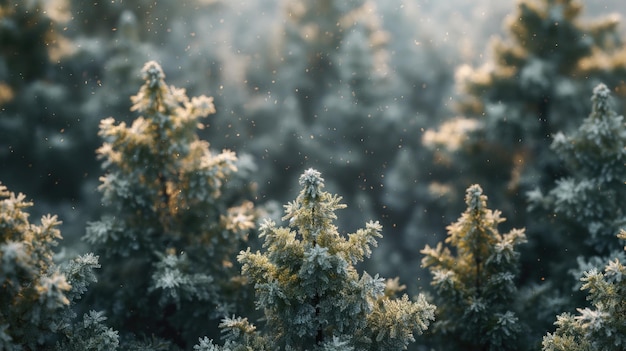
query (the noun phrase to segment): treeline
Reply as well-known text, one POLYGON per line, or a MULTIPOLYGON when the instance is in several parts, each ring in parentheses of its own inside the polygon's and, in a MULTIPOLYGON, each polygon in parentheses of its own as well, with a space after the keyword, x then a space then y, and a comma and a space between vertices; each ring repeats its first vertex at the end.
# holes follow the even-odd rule
POLYGON ((279 5, 260 1, 237 15, 225 2, 190 1, 171 9, 140 1, 131 9, 118 2, 91 4, 68 1, 65 8, 19 1, 1 5, 0 140, 2 203, 0 218, 3 301, 0 317, 0 339, 4 349, 243 350, 285 349, 588 350, 623 350, 623 259, 626 132, 623 118, 626 57, 617 17, 583 22, 581 4, 575 1, 520 1, 506 22, 506 37, 491 42, 489 59, 482 67, 461 66, 454 77, 458 90, 452 91, 452 72, 458 63, 424 39, 410 19, 422 9, 377 5, 373 2, 289 1, 279 5), (186 90, 166 84, 163 66, 170 80, 192 91, 216 93, 189 98, 186 90), (46 213, 40 225, 30 224, 28 212, 36 217, 46 213), (57 249, 61 228, 68 239, 57 249), (256 23, 244 15, 257 11, 256 23))

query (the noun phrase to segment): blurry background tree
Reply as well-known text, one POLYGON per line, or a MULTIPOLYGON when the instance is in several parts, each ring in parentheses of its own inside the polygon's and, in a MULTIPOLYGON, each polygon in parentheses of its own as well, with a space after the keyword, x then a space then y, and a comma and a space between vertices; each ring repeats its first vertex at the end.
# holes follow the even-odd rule
POLYGON ((434 248, 427 246, 421 251, 425 256, 422 261, 422 265, 430 270, 432 277, 432 283, 437 294, 435 301, 438 307, 432 333, 438 350, 522 350, 527 343, 522 334, 527 327, 517 318, 515 302, 517 290, 516 279, 519 258, 518 245, 526 242, 524 230, 514 229, 505 234, 499 234, 498 225, 504 221, 498 210, 494 211, 487 208, 487 198, 479 185, 472 185, 467 189, 465 201, 467 209, 457 221, 448 226, 448 236, 445 241, 451 247, 444 247, 441 242, 434 248))
POLYGON ((0 263, 0 287, 0 349, 9 351, 16 350, 115 350, 119 344, 117 332, 105 326, 102 322, 106 319, 102 313, 93 311, 85 314, 83 321, 75 321, 76 315, 72 309, 77 300, 84 294, 89 284, 96 281, 93 270, 100 267, 96 256, 89 254, 79 257, 61 266, 53 262, 53 249, 61 238, 61 233, 57 227, 60 223, 56 216, 47 215, 42 217, 39 225, 30 223, 28 210, 34 204, 25 200, 26 195, 9 192, 5 185, 0 183, 0 263))
MULTIPOLYGON (((405 295, 399 299, 385 294, 385 284, 382 278, 364 273, 360 276, 354 265, 370 255, 382 228, 378 222, 369 221, 365 228, 343 237, 333 223, 337 218, 335 211, 347 207, 340 203, 341 198, 323 190, 324 180, 319 172, 309 168, 298 178, 302 189, 295 201, 286 205, 284 220, 289 220, 289 228, 278 228, 272 220, 266 220, 260 230, 264 243, 265 252, 242 251, 238 258, 243 265, 242 272, 255 286, 257 308, 264 311, 266 326, 260 332, 244 318, 227 318, 221 325, 227 335, 224 350, 242 348, 258 350, 402 350, 415 341, 414 333, 422 333, 433 319, 435 307, 427 302, 422 294, 413 303, 405 295)), ((195 350, 215 350, 214 346, 208 338, 203 338, 195 350)))
POLYGON ((237 158, 233 152, 225 150, 217 155, 209 150, 209 144, 199 139, 196 133, 199 119, 215 112, 212 98, 202 96, 189 99, 184 90, 166 85, 160 65, 151 60, 142 68, 144 83, 132 100, 132 110, 143 114, 128 126, 123 122, 116 124, 113 118, 102 119, 99 135, 105 140, 98 152, 106 172, 101 181, 102 201, 109 211, 98 221, 89 223, 85 239, 102 257, 104 267, 99 284, 95 286, 88 301, 108 310, 113 324, 129 336, 133 332, 139 340, 155 335, 155 342, 170 342, 183 347, 195 342, 200 335, 212 330, 211 321, 245 308, 243 282, 238 276, 234 257, 254 224, 253 204, 240 198, 247 194, 246 188, 232 189, 224 185, 231 179, 235 179, 237 158))
MULTIPOLYGON (((377 217, 386 225, 402 230, 408 224, 405 218, 416 201, 412 190, 414 179, 396 177, 397 184, 387 182, 387 174, 395 165, 396 155, 407 149, 414 150, 420 157, 420 139, 415 137, 422 128, 432 125, 434 117, 429 113, 442 110, 440 102, 451 86, 451 76, 445 77, 452 64, 446 65, 434 50, 423 53, 415 43, 420 30, 413 28, 415 12, 407 12, 398 2, 379 4, 374 1, 297 1, 283 1, 275 14, 280 25, 269 28, 268 32, 276 34, 259 37, 266 47, 261 56, 252 56, 245 78, 250 95, 243 112, 249 127, 241 128, 241 145, 238 149, 251 153, 259 162, 259 172, 253 176, 259 185, 259 194, 273 200, 286 202, 284 186, 295 187, 296 174, 301 167, 315 167, 327 175, 329 189, 341 192, 352 206, 346 210, 350 213, 339 220, 348 231, 360 226, 354 219, 365 217, 377 217), (418 53, 419 64, 414 65, 406 58, 418 53), (390 189, 399 189, 390 196, 390 189), (395 199, 398 193, 404 201, 395 199)), ((384 272, 396 272, 399 264, 397 251, 405 249, 407 243, 400 234, 385 241, 374 259, 364 264, 384 272)), ((229 126, 239 122, 228 119, 229 126)))
POLYGON ((588 112, 587 93, 605 78, 604 72, 611 72, 612 78, 604 82, 618 92, 625 89, 621 85, 626 77, 622 73, 626 67, 621 36, 617 29, 618 21, 614 15, 588 24, 581 22, 582 3, 574 0, 524 0, 519 2, 517 11, 507 19, 509 38, 492 42, 493 59, 476 70, 464 65, 458 71, 458 82, 464 94, 458 104, 460 113, 479 120, 479 125, 459 156, 464 157, 471 156, 470 162, 456 164, 478 181, 486 178, 485 187, 503 195, 503 199, 493 198, 496 204, 503 203, 503 210, 519 208, 524 192, 530 186, 550 184, 563 173, 549 151, 552 135, 558 131, 567 131, 576 125, 571 117, 588 112), (604 70, 589 70, 600 65, 604 70))
MULTIPOLYGON (((314 166, 324 172, 332 182, 327 185, 332 189, 342 189, 349 202, 355 204, 355 210, 372 215, 371 209, 375 206, 375 194, 380 191, 382 159, 386 159, 385 152, 397 146, 392 140, 397 139, 398 120, 402 115, 391 102, 395 82, 393 73, 388 70, 386 49, 387 34, 381 26, 376 8, 372 2, 360 1, 284 1, 278 15, 285 20, 279 30, 279 42, 270 43, 275 49, 260 68, 263 72, 256 71, 253 65, 248 72, 251 90, 259 90, 245 112, 254 125, 247 149, 264 164, 257 179, 269 196, 282 202, 286 201, 283 189, 285 182, 294 188, 297 171, 305 166, 314 166), (266 70, 271 71, 273 84, 267 84, 266 70)), ((358 223, 346 223, 350 229, 358 223)))
POLYGON ((72 244, 84 227, 86 214, 90 208, 83 202, 84 182, 94 175, 94 171, 97 167, 93 154, 96 147, 91 131, 95 132, 96 121, 81 117, 80 106, 87 91, 80 91, 84 84, 74 85, 75 78, 67 75, 62 62, 72 62, 72 44, 63 31, 71 16, 66 8, 53 6, 57 2, 35 1, 4 1, 0 6, 0 131, 0 178, 13 189, 37 197, 38 206, 33 209, 35 216, 53 211, 64 219, 64 232, 72 244))

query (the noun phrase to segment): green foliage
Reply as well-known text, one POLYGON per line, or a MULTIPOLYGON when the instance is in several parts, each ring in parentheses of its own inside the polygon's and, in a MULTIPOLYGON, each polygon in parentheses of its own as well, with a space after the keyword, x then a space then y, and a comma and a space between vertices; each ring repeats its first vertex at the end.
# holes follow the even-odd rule
POLYGON ((83 350, 104 351, 116 350, 119 346, 119 339, 118 332, 106 326, 103 322, 107 319, 102 312, 91 311, 84 315, 82 323, 77 323, 67 328, 66 333, 71 333, 74 337, 66 341, 58 343, 56 349, 65 351, 79 351, 83 350))
POLYGON ((13 191, 26 193, 36 197, 38 206, 31 209, 33 216, 38 217, 52 211, 64 219, 64 232, 65 242, 75 243, 82 233, 88 210, 83 197, 84 186, 87 181, 97 181, 93 176, 98 165, 92 154, 96 146, 92 133, 97 127, 97 120, 85 118, 80 111, 83 96, 90 90, 85 84, 90 79, 86 76, 85 65, 76 64, 72 57, 72 44, 66 36, 68 32, 65 20, 71 16, 57 1, 39 0, 8 0, 0 2, 0 108, 2 112, 0 120, 0 177, 13 191), (75 74, 66 72, 69 62, 74 62, 75 74))
POLYGON ((441 345, 446 349, 454 350, 463 349, 486 350, 518 350, 516 343, 523 328, 513 310, 513 303, 517 289, 515 283, 519 254, 516 250, 519 244, 526 242, 524 230, 514 229, 505 234, 500 234, 497 227, 504 220, 498 211, 493 211, 487 208, 487 199, 479 185, 473 185, 467 189, 465 201, 468 208, 458 220, 447 228, 448 236, 445 241, 452 249, 439 243, 435 249, 427 245, 421 252, 425 255, 422 262, 424 267, 428 267, 433 277, 432 284, 438 295, 439 308, 434 328, 441 338, 441 345))
POLYGON ((555 135, 552 148, 561 160, 569 176, 557 180, 546 193, 538 188, 528 193, 529 207, 532 213, 544 227, 544 231, 551 233, 551 242, 555 250, 548 247, 548 251, 554 253, 548 258, 551 262, 545 272, 554 291, 544 291, 535 306, 530 306, 529 310, 536 310, 540 320, 536 325, 536 332, 543 335, 556 314, 582 303, 583 295, 578 293, 572 294, 581 285, 576 281, 585 275, 585 271, 601 269, 609 257, 624 260, 625 256, 614 235, 626 221, 624 212, 626 192, 623 181, 626 177, 624 162, 626 158, 626 127, 622 116, 618 116, 610 106, 610 92, 605 85, 601 84, 594 89, 591 113, 582 122, 577 130, 567 135, 560 132, 555 135), (562 301, 552 305, 551 295, 562 301), (568 272, 573 274, 578 279, 561 279, 572 276, 568 272))
POLYGON ((204 96, 188 98, 184 90, 166 85, 160 65, 152 61, 145 64, 142 73, 145 82, 132 100, 132 110, 143 114, 128 126, 123 122, 117 124, 113 118, 102 119, 99 135, 106 141, 97 151, 106 172, 101 181, 102 202, 109 210, 99 221, 89 223, 85 240, 101 253, 105 262, 100 285, 94 295, 95 301, 110 310, 112 321, 126 330, 145 336, 153 334, 181 345, 196 339, 200 330, 206 333, 211 320, 235 311, 232 304, 239 295, 241 284, 232 259, 254 224, 253 208, 251 202, 243 202, 235 206, 235 194, 225 192, 225 185, 237 170, 235 153, 227 150, 217 154, 210 151, 208 142, 198 139, 199 119, 215 112, 212 98, 204 96))
MULTIPOLYGON (((582 115, 589 109, 585 98, 590 90, 601 81, 621 92, 626 67, 616 18, 608 16, 588 23, 581 21, 583 6, 578 0, 519 0, 515 11, 507 19, 505 25, 508 36, 492 41, 492 60, 479 67, 461 66, 456 73, 461 94, 457 102, 458 111, 465 117, 471 118, 478 123, 460 149, 447 151, 441 147, 444 154, 452 155, 451 172, 455 176, 449 181, 456 189, 465 188, 470 184, 460 184, 456 178, 459 173, 464 174, 461 179, 479 183, 492 194, 491 201, 503 211, 512 213, 525 205, 524 193, 536 187, 551 186, 554 180, 563 176, 563 169, 548 148, 556 131, 566 131, 577 125, 572 116, 582 115), (591 69, 592 66, 602 66, 602 69, 591 69)), ((527 222, 533 222, 521 213, 512 220, 513 225, 527 227, 530 235, 534 235, 534 228, 527 222)), ((541 247, 547 239, 538 237, 534 245, 541 247)))
POLYGON ((268 167, 260 167, 256 180, 273 198, 283 202, 289 201, 282 188, 285 183, 294 184, 297 179, 298 166, 308 165, 320 170, 327 176, 330 188, 340 188, 346 201, 356 204, 345 210, 350 214, 340 219, 341 224, 353 230, 362 224, 353 219, 365 212, 369 217, 375 215, 371 209, 380 205, 384 190, 382 183, 390 157, 399 150, 399 145, 407 145, 416 140, 405 136, 419 130, 414 116, 393 99, 408 92, 399 89, 398 77, 389 66, 388 34, 383 27, 382 16, 373 1, 355 0, 341 2, 333 1, 296 0, 286 2, 275 15, 285 19, 277 30, 280 34, 279 38, 269 37, 268 47, 277 46, 278 50, 267 55, 264 63, 250 66, 253 94, 245 104, 245 114, 253 123, 254 129, 239 127, 243 135, 250 134, 243 144, 268 167), (270 66, 276 84, 260 80, 270 66))
MULTIPOLYGON (((626 61, 619 60, 620 37, 617 31, 618 21, 613 17, 606 17, 588 24, 579 20, 584 6, 579 0, 520 0, 516 12, 509 16, 506 23, 509 38, 496 40, 493 45, 494 62, 478 69, 464 68, 460 75, 462 89, 467 94, 461 101, 461 110, 473 114, 486 112, 485 125, 486 130, 497 130, 509 137, 502 142, 502 146, 515 147, 521 137, 526 147, 534 147, 535 143, 549 140, 551 134, 570 125, 569 115, 587 110, 584 101, 579 98, 585 95, 589 88, 598 83, 599 76, 586 71, 589 62, 602 61, 602 55, 613 57, 612 66, 604 69, 613 70, 626 66, 626 61)), ((486 134, 487 138, 496 139, 495 135, 486 134)))
MULTIPOLYGON (((609 91, 617 97, 615 111, 622 111, 626 85, 626 53, 615 16, 584 24, 581 0, 521 0, 505 24, 506 38, 493 40, 491 54, 483 56, 484 31, 509 3, 488 1, 304 0, 230 2, 217 0, 153 0, 89 2, 73 0, 7 0, 0 3, 0 176, 12 188, 36 196, 39 207, 28 210, 33 218, 54 209, 63 222, 65 238, 83 234, 85 218, 91 218, 83 246, 94 245, 99 256, 88 254, 56 266, 50 258, 60 221, 46 215, 41 225, 22 225, 12 239, 1 227, 0 349, 115 350, 121 341, 127 351, 188 349, 203 334, 196 350, 253 350, 298 349, 343 350, 412 348, 413 334, 425 330, 431 313, 425 299, 396 298, 399 280, 384 281, 362 270, 411 277, 411 290, 426 281, 428 269, 417 271, 415 248, 443 243, 426 253, 443 259, 430 265, 441 310, 430 347, 463 349, 533 347, 562 310, 549 347, 556 349, 623 349, 620 305, 611 293, 620 289, 602 282, 615 282, 626 257, 614 235, 624 224, 624 120, 607 104, 609 91), (504 224, 508 228, 525 226, 531 241, 517 257, 521 234, 502 257, 460 260, 464 254, 497 256, 497 240, 485 239, 484 251, 471 234, 463 240, 452 235, 444 246, 445 227, 463 210, 462 194, 473 182, 482 184, 494 207, 516 215, 504 224), (286 200, 299 168, 306 164, 322 171, 329 180, 325 186, 342 194, 351 206, 337 219, 334 211, 343 207, 338 197, 321 192, 322 178, 313 171, 302 177, 302 195, 287 207, 288 228, 279 228, 273 212, 263 228, 264 249, 257 253, 255 243, 235 261, 254 219, 252 203, 241 201, 241 189, 249 189, 248 174, 255 177, 268 207, 286 200), (568 273, 577 255, 583 284, 594 305, 573 315, 580 292, 572 293, 568 273), (144 60, 159 57, 172 82, 184 82, 188 92, 211 91, 220 110, 215 112, 212 99, 166 86, 161 68, 144 60), (360 218, 374 215, 395 232, 373 252, 381 227, 372 222, 348 236, 334 226, 350 232, 361 226, 360 218), (95 191, 98 173, 93 151, 99 142, 95 136, 101 116, 116 116, 101 123, 99 155, 104 167, 100 196, 83 197, 95 191), (489 56, 484 67, 458 69, 459 99, 450 90, 453 65, 489 56), (575 132, 580 117, 588 114, 587 93, 602 80, 609 86, 596 88, 592 113, 575 132), (242 286, 257 290, 257 312, 251 311, 252 299, 242 299, 242 286), (100 257, 105 261, 97 291, 89 289, 100 257), (246 169, 242 152, 252 153, 263 166, 246 169), (449 27, 431 26, 454 6, 449 27), (430 130, 453 105, 459 114, 430 130), (522 260, 521 292, 515 292, 517 260, 522 260), (212 152, 202 136, 216 149, 235 147, 239 154, 212 152), (468 32, 463 20, 482 18, 468 32), (532 212, 525 214, 527 189, 530 193, 532 212), (213 344, 222 329, 222 347, 213 344), (131 102, 126 98, 145 82, 131 102), (601 271, 610 256, 612 268, 601 271), (127 112, 131 104, 140 117, 127 112)), ((605 0, 601 5, 587 4, 601 12, 623 0, 605 0)), ((492 228, 484 232, 496 236, 499 217, 491 212, 492 228)), ((479 234, 455 222, 449 230, 479 234)), ((84 249, 70 242, 61 252, 84 249)), ((13 204, 29 204, 17 195, 13 204)))
POLYGON ((545 195, 538 189, 528 195, 532 207, 541 207, 556 214, 562 224, 584 228, 586 242, 600 253, 619 249, 613 235, 626 223, 626 201, 626 188, 623 182, 626 177, 626 169, 624 165, 626 158, 626 126, 622 116, 618 116, 610 105, 610 91, 603 83, 594 88, 592 99, 592 111, 575 132, 568 135, 557 133, 552 144, 552 148, 562 160, 570 176, 557 180, 556 185, 545 195))
POLYGON ((435 307, 427 302, 421 294, 413 303, 406 295, 398 300, 384 295, 385 285, 383 279, 364 273, 360 276, 354 265, 369 257, 382 228, 378 222, 367 222, 366 227, 344 237, 339 234, 332 222, 337 218, 335 211, 346 206, 340 203, 341 198, 323 190, 324 181, 316 170, 308 168, 300 178, 301 190, 296 200, 287 204, 284 219, 289 221, 289 227, 277 227, 273 221, 266 220, 259 231, 264 239, 263 252, 242 251, 237 259, 243 264, 242 271, 255 286, 257 307, 263 310, 267 324, 265 330, 259 331, 244 318, 227 318, 222 323, 226 344, 220 349, 207 339, 202 339, 195 350, 306 350, 403 350, 414 340, 414 332, 422 333, 433 319, 435 307))
MULTIPOLYGON (((577 308, 578 314, 564 313, 558 316, 555 324, 557 328, 554 333, 548 333, 543 340, 543 351, 550 351, 613 351, 624 350, 626 343, 626 306, 623 301, 626 294, 626 268, 618 259, 608 261, 603 272, 593 269, 585 273, 581 280, 583 284, 581 289, 588 292, 587 299, 591 302, 591 307, 577 308)), ((626 231, 622 230, 618 237, 626 240, 626 231)))
MULTIPOLYGON (((0 41, 3 45, 0 51, 0 65, 10 69, 0 73, 0 82, 7 84, 12 87, 18 88, 45 75, 50 66, 49 55, 49 45, 54 45, 58 35, 55 31, 53 20, 48 16, 43 5, 43 1, 22 1, 8 0, 0 4, 0 20, 3 24, 0 30, 0 41)), ((1 98, 0 103, 4 102, 1 98)))
POLYGON ((57 227, 62 223, 54 216, 43 216, 39 225, 29 223, 27 209, 32 206, 32 202, 25 201, 25 194, 15 195, 0 183, 0 263, 0 284, 2 288, 0 292, 0 350, 14 350, 53 349, 56 341, 56 348, 60 350, 116 350, 118 343, 118 334, 101 323, 105 319, 101 313, 93 312, 86 317, 83 324, 73 322, 75 315, 71 307, 84 293, 88 285, 96 280, 92 270, 100 267, 96 256, 89 254, 74 259, 65 266, 59 267, 53 261, 53 248, 62 237, 57 227))
MULTIPOLYGON (((576 305, 577 294, 570 291, 574 281, 567 272, 575 265, 574 259, 591 251, 585 242, 589 239, 602 250, 614 245, 615 222, 623 213, 622 194, 623 184, 600 183, 581 173, 590 161, 574 160, 577 156, 562 157, 550 149, 551 143, 557 152, 586 149, 590 142, 562 137, 577 128, 580 120, 574 117, 588 115, 588 93, 603 80, 616 94, 623 94, 624 68, 623 40, 616 17, 608 16, 592 21, 583 21, 583 2, 574 0, 520 0, 505 22, 506 35, 491 42, 491 59, 479 67, 461 66, 456 73, 461 95, 456 102, 460 117, 449 120, 438 129, 436 138, 430 138, 435 162, 446 167, 446 172, 438 172, 438 180, 447 193, 458 193, 472 183, 479 183, 490 195, 492 205, 506 213, 517 214, 507 223, 512 227, 525 227, 530 243, 522 248, 520 281, 524 288, 521 303, 527 307, 519 315, 531 328, 531 339, 539 339, 552 321, 552 315, 569 305, 576 305), (529 190, 535 207, 541 207, 546 197, 551 197, 552 205, 546 204, 545 211, 526 211, 529 190), (560 190, 544 195, 546 189, 552 189, 557 179, 560 190), (598 242, 585 233, 595 230, 598 242), (559 211, 554 205, 559 202, 559 211)), ((614 168, 610 174, 624 180, 623 156, 621 160, 615 159, 605 164, 598 158, 594 167, 614 168)), ((598 143, 593 153, 615 153, 621 143, 602 145, 601 136, 597 133, 598 143)), ((614 128, 615 122, 606 121, 607 125, 591 127, 598 132, 614 128)), ((617 100, 617 109, 623 109, 621 101, 617 100)))

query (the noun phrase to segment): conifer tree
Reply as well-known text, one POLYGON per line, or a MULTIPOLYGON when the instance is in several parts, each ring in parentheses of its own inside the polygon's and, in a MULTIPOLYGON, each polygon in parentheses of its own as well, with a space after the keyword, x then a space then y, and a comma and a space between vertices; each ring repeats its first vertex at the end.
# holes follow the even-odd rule
POLYGON ((505 234, 500 234, 497 227, 504 219, 497 210, 493 211, 487 208, 487 199, 479 185, 473 185, 467 189, 465 200, 467 209, 457 221, 447 227, 448 235, 445 241, 450 247, 444 246, 441 242, 434 248, 427 246, 421 251, 425 256, 422 262, 423 266, 429 268, 433 277, 432 284, 438 296, 439 307, 436 321, 433 326, 443 350, 520 350, 517 341, 523 328, 513 308, 516 291, 515 279, 519 254, 516 246, 527 241, 523 230, 514 229, 505 234))
MULTIPOLYGON (((389 67, 388 36, 375 2, 362 0, 338 1, 294 0, 285 1, 278 14, 284 18, 277 45, 277 55, 263 65, 250 66, 250 80, 254 79, 252 103, 248 102, 246 114, 255 121, 253 130, 243 131, 252 134, 251 151, 261 159, 273 161, 272 167, 262 167, 257 177, 268 193, 282 201, 287 201, 281 188, 284 182, 297 182, 297 165, 309 165, 317 168, 328 177, 328 187, 338 187, 346 200, 356 205, 347 209, 356 216, 347 216, 341 221, 349 221, 370 208, 380 207, 383 173, 391 155, 397 151, 407 128, 419 130, 412 121, 402 120, 409 115, 393 98, 406 93, 399 89, 399 79, 389 67), (268 66, 272 69, 271 84, 261 81, 260 73, 265 74, 268 66), (253 72, 258 66, 263 72, 253 72), (271 171, 281 169, 280 174, 271 171)), ((353 229, 361 223, 346 223, 353 229)), ((407 137, 405 143, 415 140, 407 137)))
MULTIPOLYGON (((558 327, 554 333, 547 333, 543 340, 543 351, 617 351, 626 349, 626 305, 623 300, 626 295, 626 267, 617 258, 608 262, 603 271, 594 268, 584 274, 581 279, 582 285, 581 290, 586 290, 588 294, 587 299, 591 302, 591 307, 577 308, 578 314, 564 313, 558 316, 554 324, 558 327)), ((626 239, 626 231, 622 230, 617 236, 621 239, 626 239)))
POLYGON ((169 0, 154 2, 147 0, 136 0, 132 5, 122 1, 88 2, 77 0, 66 0, 75 18, 74 29, 84 35, 92 37, 99 37, 105 40, 121 28, 117 27, 119 17, 127 10, 135 11, 139 18, 140 32, 142 39, 148 39, 152 42, 161 42, 172 25, 174 21, 182 15, 187 15, 199 9, 199 2, 194 0, 173 1, 169 0))
POLYGON ((89 90, 85 82, 89 79, 74 57, 71 43, 64 29, 69 13, 54 6, 58 1, 35 0, 31 1, 9 0, 0 2, 0 107, 2 111, 0 118, 0 177, 6 185, 15 191, 29 194, 37 198, 37 205, 31 209, 33 215, 39 217, 49 212, 54 208, 54 212, 64 219, 63 230, 65 242, 78 241, 83 232, 87 214, 81 205, 84 180, 96 172, 98 165, 93 156, 93 151, 97 146, 88 130, 97 128, 97 121, 83 116, 78 108, 89 90), (71 74, 67 72, 69 62, 73 62, 76 69, 71 74))
MULTIPOLYGON (((622 50, 623 42, 618 29, 619 22, 614 15, 586 23, 581 20, 583 3, 576 0, 520 0, 515 11, 506 20, 507 37, 494 40, 492 47, 492 60, 477 68, 463 66, 456 73, 461 95, 458 101, 458 112, 479 122, 479 127, 471 133, 471 137, 454 156, 454 169, 480 184, 493 195, 491 201, 502 210, 511 213, 525 205, 524 193, 536 186, 547 186, 564 174, 558 162, 549 151, 552 135, 558 131, 566 131, 576 126, 571 116, 580 115, 589 110, 585 98, 590 90, 602 81, 621 93, 626 64, 622 50)), ((521 214, 511 221, 515 226, 527 226, 525 215, 521 214)), ((457 184, 459 190, 469 184, 457 184)))
POLYGON ((340 235, 333 221, 337 218, 335 211, 344 207, 339 196, 323 191, 324 181, 319 172, 309 168, 300 177, 301 190, 296 200, 287 204, 283 219, 289 221, 289 228, 277 227, 273 221, 266 220, 260 230, 264 241, 264 252, 242 251, 237 259, 243 264, 242 271, 255 287, 257 308, 264 310, 266 327, 260 331, 245 318, 226 318, 222 324, 226 340, 224 347, 217 347, 207 338, 201 339, 195 350, 232 350, 239 349, 262 350, 401 350, 414 341, 414 332, 423 333, 433 318, 435 307, 427 302, 422 294, 413 303, 405 295, 400 299, 385 295, 385 284, 381 278, 364 273, 360 275, 354 265, 368 257, 381 234, 381 227, 378 222, 368 222, 365 227, 346 237, 340 235))
POLYGON ((611 251, 620 251, 614 236, 616 232, 626 224, 626 188, 623 183, 626 178, 626 168, 624 164, 626 157, 626 126, 623 116, 617 114, 612 107, 610 99, 611 92, 605 84, 600 84, 593 90, 592 103, 592 111, 575 132, 568 135, 560 132, 555 135, 552 148, 563 162, 564 166, 568 171, 569 176, 556 181, 556 185, 544 195, 539 188, 529 193, 531 208, 540 208, 558 216, 556 222, 566 229, 568 240, 572 240, 573 233, 579 232, 584 234, 574 238, 577 241, 585 241, 596 253, 605 254, 611 251))
POLYGON ((9 351, 28 350, 116 350, 119 343, 117 332, 104 325, 104 313, 92 311, 86 314, 82 322, 75 321, 76 316, 72 309, 77 300, 86 292, 88 284, 96 281, 93 270, 100 267, 96 256, 89 254, 78 257, 65 265, 59 266, 53 260, 53 249, 62 237, 58 227, 61 223, 56 216, 42 216, 40 224, 30 223, 26 209, 32 206, 33 202, 28 202, 25 195, 11 192, 4 185, 0 184, 0 266, 0 345, 0 349, 9 351))
POLYGON ((35 80, 45 77, 52 65, 49 59, 50 55, 50 48, 54 46, 60 38, 59 34, 56 30, 56 24, 46 11, 44 2, 39 0, 25 2, 13 0, 8 0, 0 4, 0 19, 3 23, 0 33, 0 39, 2 43, 0 50, 0 62, 2 69, 0 73, 0 81, 3 86, 3 90, 9 87, 17 90, 35 80))
POLYGON ((570 276, 563 273, 572 267, 564 256, 575 257, 586 250, 583 240, 576 236, 581 230, 572 231, 567 235, 554 235, 563 230, 551 224, 566 217, 547 210, 543 216, 519 210, 527 207, 527 192, 536 188, 544 190, 553 188, 555 180, 566 177, 571 170, 549 149, 554 136, 559 130, 567 133, 578 126, 574 116, 584 116, 589 109, 586 96, 600 81, 605 81, 608 87, 621 95, 624 61, 622 40, 616 18, 610 16, 591 22, 582 21, 582 2, 574 0, 520 0, 514 13, 509 16, 506 23, 507 36, 492 43, 492 59, 479 68, 462 67, 456 72, 461 95, 458 102, 458 110, 464 118, 456 119, 455 124, 465 124, 468 119, 476 124, 458 149, 450 150, 438 145, 437 152, 446 156, 448 166, 440 182, 457 192, 467 187, 470 181, 480 183, 491 195, 492 204, 507 213, 516 213, 509 223, 512 227, 525 227, 532 240, 523 248, 521 281, 527 288, 526 302, 534 301, 525 312, 533 312, 533 327, 539 327, 532 334, 538 337, 543 334, 540 322, 551 323, 553 312, 563 310, 563 305, 571 304, 570 276))
MULTIPOLYGON (((133 11, 127 10, 120 15, 116 28, 115 37, 111 38, 106 46, 101 44, 97 46, 102 52, 92 53, 94 59, 101 60, 98 74, 100 81, 99 89, 93 91, 83 106, 84 115, 91 115, 98 114, 106 116, 117 116, 127 123, 132 121, 132 116, 125 116, 131 104, 128 98, 136 92, 136 86, 142 84, 141 69, 147 58, 158 56, 158 49, 145 42, 140 41, 138 20, 133 11)), ((92 38, 81 38, 81 47, 91 48, 96 45, 90 45, 90 42, 106 40, 102 36, 92 38)), ((82 56, 90 56, 88 52, 83 52, 82 56)))
POLYGON ((591 268, 600 269, 608 259, 619 258, 622 262, 626 257, 614 235, 626 222, 626 190, 623 182, 626 177, 624 162, 626 158, 626 127, 622 116, 618 116, 611 106, 610 92, 604 84, 600 84, 593 91, 591 112, 576 131, 566 134, 560 132, 555 135, 552 148, 561 160, 569 176, 559 179, 545 194, 539 187, 528 193, 529 207, 542 233, 549 233, 550 240, 543 240, 542 249, 551 256, 543 258, 543 274, 547 277, 548 289, 541 293, 535 304, 528 310, 539 316, 536 332, 542 334, 553 320, 552 315, 581 304, 582 294, 572 294, 580 285, 576 282, 591 268), (573 279, 572 272, 577 279, 573 279))
MULTIPOLYGON (((490 131, 499 131, 504 134, 497 135, 503 146, 519 146, 520 138, 522 143, 534 147, 536 143, 549 142, 552 134, 569 126, 569 116, 586 110, 586 104, 579 98, 598 82, 598 73, 590 75, 586 70, 592 62, 605 61, 610 57, 611 67, 605 67, 606 71, 619 72, 626 65, 626 61, 620 59, 621 38, 617 27, 619 23, 615 17, 608 16, 592 23, 583 23, 580 19, 584 4, 575 0, 521 0, 515 13, 508 18, 506 24, 510 37, 504 40, 496 40, 493 45, 494 61, 476 69, 465 67, 460 73, 460 84, 465 94, 459 109, 471 116, 485 113, 485 127, 490 131)), ((612 81, 617 84, 620 78, 614 77, 612 81)))
POLYGON ((196 133, 199 119, 216 111, 211 98, 204 96, 188 98, 184 90, 166 85, 164 74, 158 62, 147 62, 142 71, 144 82, 137 95, 132 97, 133 110, 143 114, 128 126, 123 122, 117 124, 113 118, 102 119, 99 134, 105 141, 97 151, 106 172, 101 181, 102 202, 109 212, 98 221, 89 224, 85 238, 103 257, 102 283, 93 295, 97 303, 110 311, 112 320, 124 330, 135 334, 139 337, 152 335, 183 346, 196 341, 200 331, 210 330, 210 320, 235 312, 234 306, 241 284, 233 260, 248 232, 254 226, 252 205, 249 201, 239 202, 238 195, 225 192, 225 185, 237 170, 235 153, 227 150, 217 153, 210 151, 208 142, 199 139, 196 133))

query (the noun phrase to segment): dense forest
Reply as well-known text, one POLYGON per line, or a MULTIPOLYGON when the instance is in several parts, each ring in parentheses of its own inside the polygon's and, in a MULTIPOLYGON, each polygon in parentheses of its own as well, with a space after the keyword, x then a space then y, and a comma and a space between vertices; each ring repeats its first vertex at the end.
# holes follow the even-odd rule
POLYGON ((162 1, 2 0, 0 10, 0 350, 441 350, 625 350, 626 342, 626 27, 619 16, 626 16, 626 4, 620 0, 511 0, 507 1, 429 0, 174 0, 162 1))

